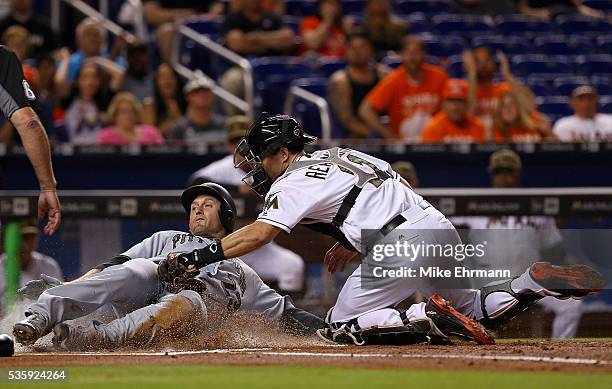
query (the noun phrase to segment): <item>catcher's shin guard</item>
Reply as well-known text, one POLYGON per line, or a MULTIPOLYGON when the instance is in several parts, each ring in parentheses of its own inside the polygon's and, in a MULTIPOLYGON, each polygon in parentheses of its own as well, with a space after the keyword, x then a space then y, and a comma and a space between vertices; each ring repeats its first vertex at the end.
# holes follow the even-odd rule
POLYGON ((327 325, 326 328, 317 331, 317 335, 324 340, 333 343, 364 345, 405 345, 422 343, 441 344, 447 344, 451 341, 443 334, 438 331, 431 319, 425 318, 410 322, 405 313, 392 308, 383 309, 368 313, 342 323, 331 323, 330 318, 333 307, 328 313, 325 321, 327 325))
POLYGON ((490 329, 494 329, 514 318, 527 309, 543 297, 534 293, 524 294, 519 294, 513 291, 511 284, 515 278, 507 280, 492 283, 480 288, 481 309, 483 317, 480 321, 483 325, 490 329), (486 298, 494 293, 503 293, 508 294, 508 303, 504 304, 502 308, 490 314, 487 311, 485 303, 486 298))

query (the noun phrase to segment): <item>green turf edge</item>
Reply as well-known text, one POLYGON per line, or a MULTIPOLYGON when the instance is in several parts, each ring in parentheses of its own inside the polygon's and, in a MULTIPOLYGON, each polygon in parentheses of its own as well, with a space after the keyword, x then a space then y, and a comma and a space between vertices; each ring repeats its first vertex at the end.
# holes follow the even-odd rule
MULTIPOLYGON (((63 388, 95 388, 110 387, 114 389, 161 388, 167 389, 190 388, 206 389, 211 388, 230 388, 261 389, 280 388, 294 389, 349 388, 354 389, 365 388, 369 389, 388 388, 417 388, 458 389, 491 388, 495 389, 566 388, 610 389, 612 381, 612 374, 604 373, 519 372, 422 370, 388 369, 288 366, 279 365, 273 366, 175 365, 151 365, 129 366, 104 365, 104 366, 68 367, 68 382, 51 385, 63 388)), ((41 388, 40 384, 18 384, 13 387, 24 388, 28 387, 41 388)))

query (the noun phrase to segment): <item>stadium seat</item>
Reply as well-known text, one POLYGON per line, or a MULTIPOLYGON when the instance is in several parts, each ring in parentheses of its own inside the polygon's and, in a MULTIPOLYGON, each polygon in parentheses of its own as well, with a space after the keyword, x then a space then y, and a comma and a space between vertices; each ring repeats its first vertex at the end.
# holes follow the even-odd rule
POLYGON ((458 36, 444 36, 424 35, 423 39, 427 52, 432 56, 445 58, 454 55, 461 54, 462 51, 467 48, 465 40, 458 36))
POLYGON ((526 82, 526 84, 535 95, 539 97, 546 97, 552 95, 552 90, 551 86, 547 83, 537 78, 530 77, 526 82))
POLYGON ((316 0, 285 0, 285 14, 295 16, 310 16, 315 14, 316 8, 316 0))
POLYGON ((607 96, 612 95, 612 85, 609 83, 593 83, 593 85, 597 91, 600 96, 609 95, 607 96))
POLYGON ((432 21, 434 30, 443 35, 458 35, 466 37, 480 35, 490 34, 494 32, 493 28, 489 23, 487 17, 470 15, 461 15, 444 14, 432 16, 432 21))
POLYGON ((365 0, 342 0, 342 11, 344 15, 355 14, 359 14, 359 15, 363 14, 365 4, 365 0))
POLYGON ((535 38, 534 43, 537 50, 542 53, 549 55, 578 55, 589 54, 594 51, 593 47, 589 39, 583 37, 559 35, 549 35, 535 38))
POLYGON ((611 13, 612 11, 612 1, 610 0, 583 0, 582 3, 586 6, 606 12, 611 13))
POLYGON ((448 1, 442 0, 397 0, 393 9, 398 13, 403 14, 411 14, 418 12, 429 15, 433 15, 452 12, 452 8, 448 1))
POLYGON ((596 48, 598 53, 601 54, 607 54, 612 53, 612 35, 608 34, 609 35, 605 35, 599 36, 596 40, 596 48))
POLYGON ((566 76, 564 77, 559 77, 553 80, 553 84, 555 91, 557 95, 567 96, 571 96, 572 91, 578 86, 583 85, 588 85, 591 83, 587 77, 575 76, 566 76))
POLYGON ((394 69, 401 65, 402 60, 399 56, 395 55, 390 55, 392 56, 387 56, 383 58, 380 62, 385 65, 390 67, 390 68, 394 69))
POLYGON ((569 74, 573 71, 573 65, 561 57, 557 58, 550 58, 544 55, 530 54, 526 55, 514 55, 511 60, 513 70, 518 76, 529 77, 541 77, 543 81, 552 80, 560 75, 569 74))
POLYGON ((612 95, 608 95, 606 96, 600 96, 599 101, 599 107, 598 111, 602 113, 605 113, 612 114, 612 95))
MULTIPOLYGON (((322 136, 322 127, 318 108, 312 103, 306 100, 297 97, 290 108, 291 114, 295 116, 297 120, 301 123, 303 127, 308 129, 308 133, 319 137, 322 136)), ((292 82, 290 86, 298 86, 312 93, 325 98, 327 95, 327 88, 328 80, 325 78, 310 77, 297 79, 292 82)), ((336 125, 332 116, 332 137, 336 138, 341 136, 341 130, 336 125)))
POLYGON ((446 69, 450 77, 455 78, 463 78, 465 75, 463 67, 462 55, 454 55, 447 58, 446 69))
POLYGON ((566 96, 549 96, 545 97, 537 98, 539 109, 542 112, 555 118, 572 115, 573 113, 571 108, 569 104, 569 98, 566 96))
POLYGON ((590 17, 583 15, 562 15, 557 18, 557 24, 559 28, 563 33, 568 34, 580 33, 582 35, 586 34, 595 36, 599 36, 603 33, 609 33, 612 29, 612 25, 605 20, 590 17))
POLYGON ((505 51, 505 44, 508 38, 500 35, 482 35, 480 36, 476 36, 472 39, 471 44, 472 49, 483 47, 487 47, 494 52, 500 50, 505 51))
POLYGON ((299 37, 300 33, 300 29, 301 19, 302 18, 294 16, 286 15, 282 17, 282 19, 283 25, 292 29, 293 32, 299 37))
POLYGON ((420 13, 405 15, 398 15, 398 17, 402 19, 408 26, 409 33, 414 34, 419 34, 424 33, 431 32, 431 26, 424 14, 420 13))
POLYGON ((598 75, 608 75, 612 76, 612 55, 608 54, 597 54, 593 55, 585 55, 578 58, 578 71, 581 75, 590 76, 597 74, 598 75))
POLYGON ((496 28, 502 32, 506 36, 542 36, 553 31, 553 24, 538 18, 519 15, 504 15, 495 17, 496 28))
POLYGON ((283 103, 291 82, 296 78, 313 76, 313 72, 307 62, 299 58, 291 57, 263 57, 251 60, 256 97, 255 106, 261 110, 267 110, 270 112, 281 112, 283 103))
POLYGON ((222 35, 222 26, 223 18, 219 17, 211 17, 206 16, 200 17, 188 18, 184 23, 187 27, 191 28, 199 33, 207 35, 211 37, 211 39, 215 40, 219 39, 222 35))
POLYGON ((319 71, 323 76, 328 78, 334 73, 338 70, 345 68, 347 65, 346 59, 323 59, 319 60, 319 71))

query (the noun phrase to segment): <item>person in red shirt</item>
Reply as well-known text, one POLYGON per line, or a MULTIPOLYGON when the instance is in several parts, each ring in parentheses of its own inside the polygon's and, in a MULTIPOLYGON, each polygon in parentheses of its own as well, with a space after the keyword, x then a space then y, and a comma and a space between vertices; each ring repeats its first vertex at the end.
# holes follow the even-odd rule
POLYGON ((529 88, 524 85, 512 74, 507 58, 503 52, 499 51, 496 56, 500 64, 499 71, 503 81, 499 82, 494 80, 498 67, 493 58, 493 54, 489 48, 485 47, 479 47, 472 51, 466 50, 463 54, 463 63, 469 85, 469 104, 471 112, 479 117, 483 122, 487 128, 491 128, 493 112, 496 106, 498 98, 505 92, 512 90, 520 94, 522 99, 526 102, 530 110, 535 110, 536 106, 535 97, 529 88))
POLYGON ((468 84, 464 80, 454 79, 449 79, 445 86, 443 94, 444 100, 442 107, 442 111, 434 116, 424 129, 421 138, 424 143, 461 143, 486 142, 486 137, 485 128, 480 119, 469 113, 468 106, 468 84))
POLYGON ((301 50, 302 55, 314 52, 323 57, 345 57, 345 33, 343 28, 342 13, 342 3, 338 0, 317 0, 317 15, 304 18, 300 26, 300 32, 303 42, 301 50))
POLYGON ((425 63, 426 53, 421 39, 414 36, 409 36, 404 39, 401 53, 402 65, 378 83, 374 89, 366 96, 359 109, 360 116, 369 127, 380 134, 385 138, 394 139, 401 139, 414 142, 419 140, 422 129, 431 118, 431 116, 439 111, 443 87, 448 77, 447 73, 440 67, 425 63), (390 119, 389 128, 381 122, 379 116, 382 113, 389 115, 390 119))

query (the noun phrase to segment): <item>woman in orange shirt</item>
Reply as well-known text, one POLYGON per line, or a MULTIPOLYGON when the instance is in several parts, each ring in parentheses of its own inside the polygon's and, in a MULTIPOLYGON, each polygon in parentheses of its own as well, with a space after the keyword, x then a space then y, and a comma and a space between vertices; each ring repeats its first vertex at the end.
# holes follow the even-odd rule
POLYGON ((342 13, 342 3, 338 0, 317 0, 317 15, 304 18, 300 26, 300 34, 303 41, 301 55, 314 52, 323 57, 345 57, 345 34, 343 26, 342 13))
POLYGON ((554 136, 551 128, 550 121, 540 112, 531 110, 528 106, 519 99, 516 93, 511 91, 507 91, 502 94, 498 100, 497 104, 493 113, 493 140, 496 142, 539 142, 543 140, 554 140, 554 136))

